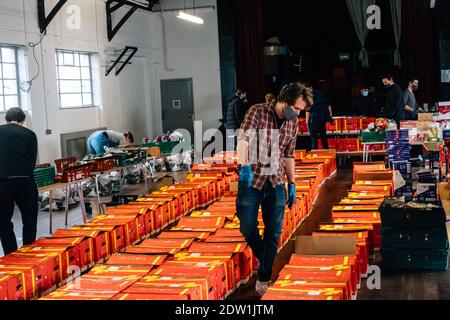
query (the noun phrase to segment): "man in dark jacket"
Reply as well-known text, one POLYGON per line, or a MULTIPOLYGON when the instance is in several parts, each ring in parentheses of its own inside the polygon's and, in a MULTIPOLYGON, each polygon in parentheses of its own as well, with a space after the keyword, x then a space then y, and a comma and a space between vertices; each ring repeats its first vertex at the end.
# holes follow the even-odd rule
POLYGON ((387 118, 396 120, 399 127, 400 121, 405 120, 405 114, 404 109, 402 104, 403 100, 402 101, 403 96, 401 88, 394 82, 394 77, 390 75, 386 75, 382 80, 385 88, 387 92, 386 103, 384 110, 384 113, 387 118))
POLYGON ((226 129, 232 130, 236 130, 240 128, 242 122, 243 122, 246 112, 245 102, 246 98, 246 94, 245 90, 238 89, 235 95, 228 100, 228 103, 226 117, 226 124, 225 122, 226 129))
POLYGON ((11 220, 13 216, 15 203, 21 211, 23 226, 23 245, 29 245, 35 241, 37 229, 38 207, 38 190, 34 178, 34 169, 36 164, 38 147, 37 138, 34 132, 28 129, 23 126, 27 115, 19 108, 14 108, 7 111, 5 119, 8 124, 0 126, 0 238, 5 255, 16 251, 18 247, 14 231, 14 226, 11 220))
POLYGON ((311 84, 306 84, 306 87, 312 90, 313 95, 314 99, 314 103, 309 110, 306 111, 306 118, 309 130, 311 136, 312 150, 318 149, 318 142, 319 138, 321 139, 323 148, 325 149, 329 149, 326 125, 328 122, 332 123, 333 121, 331 104, 329 99, 325 93, 319 90, 313 89, 311 84))

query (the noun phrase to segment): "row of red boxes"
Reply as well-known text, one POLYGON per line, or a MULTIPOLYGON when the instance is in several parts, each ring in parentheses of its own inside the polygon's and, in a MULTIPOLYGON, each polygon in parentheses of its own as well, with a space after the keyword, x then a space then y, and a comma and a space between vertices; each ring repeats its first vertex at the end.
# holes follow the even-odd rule
MULTIPOLYGON (((339 152, 353 152, 362 151, 362 147, 361 142, 359 138, 328 138, 329 149, 335 150, 339 152)), ((369 151, 386 151, 386 144, 384 143, 369 145, 369 151)), ((323 145, 321 139, 318 142, 319 149, 323 149, 323 145)))
MULTIPOLYGON (((366 130, 370 124, 376 122, 376 118, 364 117, 333 117, 333 123, 327 123, 327 132, 332 134, 341 133, 357 133, 362 130, 366 130)), ((308 134, 309 130, 306 121, 307 120, 303 118, 299 119, 298 126, 298 132, 301 134, 308 134)))
POLYGON ((346 198, 342 199, 338 205, 333 206, 332 213, 332 223, 322 223, 317 231, 313 233, 311 237, 303 237, 301 246, 309 248, 314 246, 318 253, 305 255, 299 254, 293 255, 289 263, 281 272, 278 279, 262 300, 347 300, 355 298, 361 277, 366 276, 368 271, 369 256, 374 254, 374 250, 381 248, 381 238, 380 231, 381 221, 379 211, 379 207, 385 196, 392 194, 393 183, 392 171, 386 170, 383 163, 368 164, 356 162, 354 170, 354 183, 346 198), (356 249, 354 255, 327 252, 331 246, 339 247, 339 239, 350 238, 355 239, 356 249), (321 247, 322 242, 325 246, 321 247))
POLYGON ((209 169, 216 175, 212 177, 192 177, 184 182, 161 190, 129 204, 111 208, 103 215, 97 217, 92 221, 81 226, 76 226, 66 230, 57 230, 51 238, 40 239, 31 245, 24 247, 0 260, 0 300, 13 300, 34 299, 65 284, 72 277, 91 268, 97 263, 103 262, 114 253, 122 251, 150 235, 160 232, 163 228, 175 222, 183 216, 196 209, 206 206, 216 200, 224 194, 226 185, 237 180, 236 170, 215 167, 209 169))

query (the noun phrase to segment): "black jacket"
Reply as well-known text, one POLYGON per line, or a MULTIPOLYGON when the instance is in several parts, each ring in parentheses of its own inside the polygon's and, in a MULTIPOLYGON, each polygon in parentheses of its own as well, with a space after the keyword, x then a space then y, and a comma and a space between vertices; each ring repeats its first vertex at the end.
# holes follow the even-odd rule
POLYGON ((386 105, 384 111, 385 114, 388 118, 398 120, 396 121, 403 120, 404 114, 402 111, 403 108, 402 103, 403 96, 401 88, 396 84, 394 84, 389 90, 387 94, 386 105))
POLYGON ((34 178, 34 169, 36 164, 38 147, 37 138, 34 132, 24 127, 14 124, 0 125, 0 179, 3 179, 17 177, 25 177, 34 178))
POLYGON ((236 95, 232 96, 228 101, 225 125, 226 129, 232 129, 234 130, 239 129, 244 119, 246 111, 244 102, 236 95))

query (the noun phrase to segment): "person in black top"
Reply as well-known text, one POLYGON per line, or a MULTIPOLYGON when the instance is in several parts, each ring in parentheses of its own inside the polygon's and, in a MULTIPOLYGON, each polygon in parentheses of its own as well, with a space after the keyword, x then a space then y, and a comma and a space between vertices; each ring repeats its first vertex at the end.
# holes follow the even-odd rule
POLYGON ((312 150, 318 150, 318 139, 321 138, 323 149, 329 149, 326 126, 327 122, 333 123, 332 110, 330 101, 325 93, 320 90, 315 89, 314 90, 310 84, 306 84, 306 87, 312 90, 314 98, 314 103, 310 109, 306 111, 306 119, 311 137, 312 150))
POLYGON ((353 106, 352 108, 356 113, 358 115, 370 117, 374 117, 378 114, 376 100, 373 94, 371 94, 369 88, 365 86, 360 90, 360 94, 358 97, 354 97, 352 100, 353 106))
POLYGON ((403 96, 401 88, 394 82, 394 76, 388 75, 383 77, 382 81, 384 86, 387 91, 386 106, 385 104, 384 112, 385 116, 389 119, 393 119, 397 121, 397 124, 399 127, 400 121, 405 120, 405 116, 404 109, 402 104, 403 100, 403 96))
POLYGON ((0 238, 5 255, 17 251, 18 247, 14 231, 14 226, 11 221, 14 211, 15 203, 21 211, 23 226, 23 245, 28 245, 34 242, 36 238, 38 210, 38 190, 34 178, 34 169, 36 164, 38 147, 36 134, 23 126, 27 115, 19 108, 13 108, 7 111, 5 118, 7 125, 0 125, 0 238))

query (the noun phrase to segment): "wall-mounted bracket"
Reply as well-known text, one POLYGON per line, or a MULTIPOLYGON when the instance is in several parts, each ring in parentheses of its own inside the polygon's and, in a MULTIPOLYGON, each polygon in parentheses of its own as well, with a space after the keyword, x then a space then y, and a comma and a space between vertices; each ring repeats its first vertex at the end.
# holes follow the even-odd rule
POLYGON ((38 8, 38 17, 40 30, 41 34, 45 33, 48 26, 53 19, 67 1, 68 0, 59 0, 50 12, 48 16, 46 16, 45 7, 45 0, 37 0, 38 8))
POLYGON ((111 41, 117 33, 132 15, 136 10, 141 9, 149 11, 152 11, 153 6, 159 1, 155 0, 139 0, 141 1, 133 0, 107 0, 106 4, 107 24, 108 40, 111 41), (113 27, 112 18, 112 14, 123 6, 129 7, 128 11, 121 19, 117 24, 117 25, 113 27))
POLYGON ((118 67, 118 68, 115 73, 117 77, 122 71, 125 67, 126 65, 130 64, 131 59, 132 59, 138 50, 138 47, 134 47, 126 46, 118 56, 108 68, 105 74, 107 77, 114 69, 114 68, 118 67))

